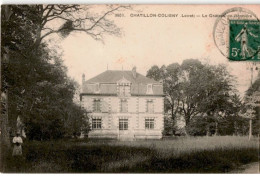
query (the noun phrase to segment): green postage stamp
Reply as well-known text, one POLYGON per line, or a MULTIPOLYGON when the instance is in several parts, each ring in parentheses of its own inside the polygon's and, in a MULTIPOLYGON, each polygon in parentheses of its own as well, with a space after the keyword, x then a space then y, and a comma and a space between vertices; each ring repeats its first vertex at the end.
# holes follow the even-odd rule
POLYGON ((260 61, 260 22, 257 20, 230 20, 229 23, 229 59, 235 61, 245 61, 243 60, 252 61, 260 61))

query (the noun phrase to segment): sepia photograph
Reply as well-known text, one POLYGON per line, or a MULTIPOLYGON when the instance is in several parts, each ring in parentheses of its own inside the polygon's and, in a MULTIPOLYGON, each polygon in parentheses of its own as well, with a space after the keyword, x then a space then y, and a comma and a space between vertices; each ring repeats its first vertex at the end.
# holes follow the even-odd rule
POLYGON ((96 173, 100 174, 127 173, 156 174, 160 173, 181 174, 259 174, 260 94, 260 5, 210 4, 206 5, 168 4, 22 4, 1 4, 1 82, 0 173, 96 173))

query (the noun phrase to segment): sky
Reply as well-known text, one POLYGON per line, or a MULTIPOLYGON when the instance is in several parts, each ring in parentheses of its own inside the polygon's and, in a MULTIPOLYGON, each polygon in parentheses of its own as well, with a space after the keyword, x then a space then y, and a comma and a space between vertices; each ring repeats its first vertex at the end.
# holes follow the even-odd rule
MULTIPOLYGON (((154 65, 162 66, 177 62, 181 64, 183 60, 192 58, 203 61, 207 61, 211 64, 218 64, 222 63, 227 65, 229 70, 237 79, 237 88, 242 96, 250 85, 250 70, 247 69, 248 64, 244 62, 229 62, 227 58, 221 54, 214 42, 213 33, 214 27, 217 17, 209 17, 212 14, 221 14, 226 10, 233 7, 239 7, 236 5, 134 5, 132 11, 127 10, 120 12, 124 17, 116 17, 113 15, 109 16, 122 31, 122 36, 118 37, 106 35, 104 39, 104 43, 95 40, 83 32, 75 32, 57 43, 63 52, 63 57, 64 63, 68 68, 68 75, 81 84, 82 74, 84 73, 87 80, 107 70, 131 70, 133 66, 137 66, 137 72, 146 75, 146 72, 154 65), (177 14, 177 17, 159 17, 159 14, 177 14), (156 17, 137 17, 138 14, 152 15, 156 13, 156 17), (182 15, 192 15, 193 13, 195 17, 182 17, 182 15), (201 17, 207 15, 208 17, 201 17), (200 17, 195 16, 200 15, 200 17)), ((259 18, 260 14, 260 5, 239 5, 254 12, 259 18)), ((254 78, 257 75, 255 71, 254 78)), ((100 7, 95 7, 100 10, 100 7)))

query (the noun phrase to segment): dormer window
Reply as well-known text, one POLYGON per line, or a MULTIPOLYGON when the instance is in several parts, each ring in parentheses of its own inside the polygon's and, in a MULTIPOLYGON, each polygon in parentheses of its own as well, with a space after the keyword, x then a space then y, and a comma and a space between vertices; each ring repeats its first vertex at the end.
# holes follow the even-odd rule
POLYGON ((126 94, 125 90, 126 92, 126 88, 125 85, 120 85, 119 88, 119 95, 121 96, 125 96, 126 94))
POLYGON ((147 94, 153 94, 152 84, 148 84, 147 87, 147 94))
POLYGON ((123 77, 123 78, 118 81, 117 83, 118 95, 122 97, 130 96, 131 82, 127 80, 123 77))
POLYGON ((97 83, 95 85, 95 91, 96 93, 100 91, 100 85, 101 84, 97 83))

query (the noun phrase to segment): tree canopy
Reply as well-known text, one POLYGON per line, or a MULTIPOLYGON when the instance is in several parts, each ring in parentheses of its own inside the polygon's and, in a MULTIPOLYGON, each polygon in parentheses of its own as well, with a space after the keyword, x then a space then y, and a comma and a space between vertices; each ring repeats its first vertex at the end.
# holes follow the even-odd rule
POLYGON ((235 79, 227 70, 226 66, 222 65, 214 65, 204 64, 195 59, 187 59, 182 62, 182 64, 174 63, 167 66, 163 66, 160 68, 157 66, 153 66, 147 73, 147 77, 153 78, 156 80, 162 80, 164 87, 164 93, 166 94, 165 101, 165 105, 166 111, 171 111, 171 117, 175 120, 177 113, 183 115, 187 126, 195 116, 204 117, 209 116, 214 118, 213 121, 216 127, 220 117, 233 113, 232 109, 235 103, 231 101, 236 96, 236 90, 234 86, 235 79))
POLYGON ((98 12, 91 11, 93 6, 67 5, 4 5, 1 12, 2 18, 1 29, 2 42, 1 49, 1 69, 2 92, 7 92, 8 116, 4 124, 0 124, 3 131, 3 137, 7 137, 9 130, 5 127, 11 127, 11 132, 16 132, 16 120, 18 115, 20 115, 29 138, 41 140, 54 139, 69 136, 77 135, 83 131, 87 132, 89 128, 87 122, 87 114, 80 106, 73 102, 73 98, 76 90, 77 83, 67 76, 67 69, 63 64, 61 57, 55 50, 50 48, 44 39, 52 34, 58 34, 63 38, 68 36, 71 32, 76 31, 84 32, 96 40, 103 40, 104 35, 120 35, 121 29, 108 17, 114 13, 122 9, 128 9, 130 6, 122 5, 110 5, 106 6, 98 12))

